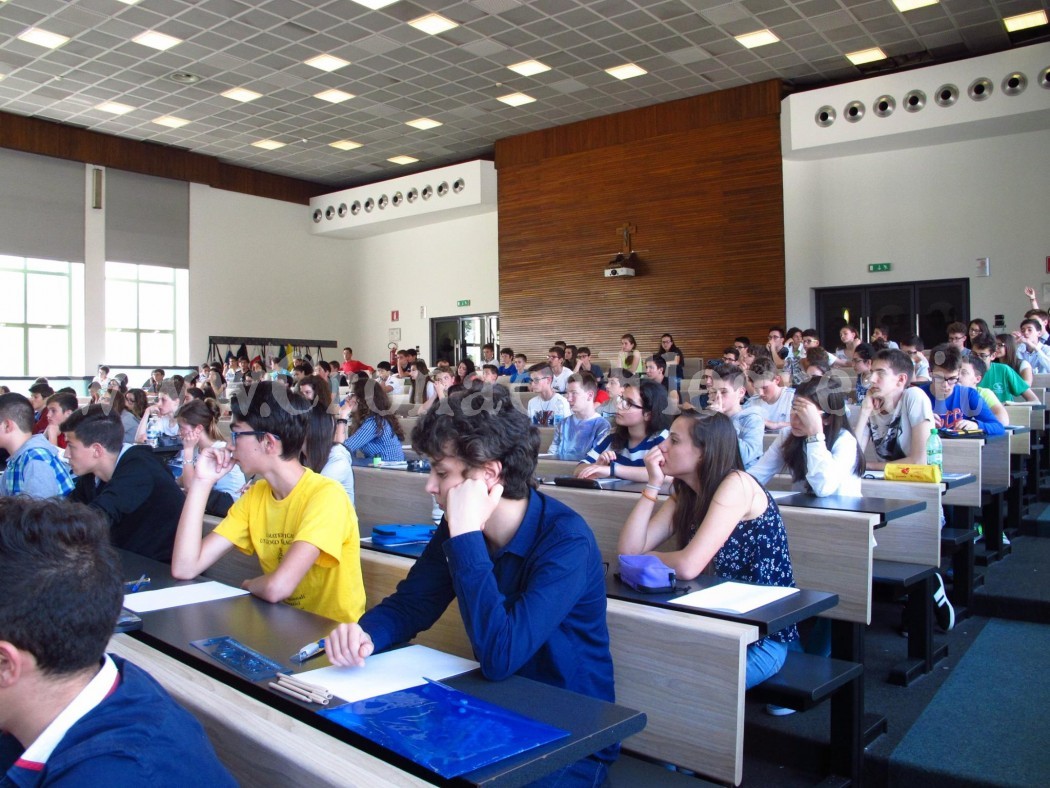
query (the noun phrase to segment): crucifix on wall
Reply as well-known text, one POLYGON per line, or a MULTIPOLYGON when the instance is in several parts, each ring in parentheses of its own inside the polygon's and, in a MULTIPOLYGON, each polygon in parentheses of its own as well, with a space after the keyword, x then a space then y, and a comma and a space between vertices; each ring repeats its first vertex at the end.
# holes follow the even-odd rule
POLYGON ((628 222, 621 226, 618 230, 622 238, 622 253, 625 257, 630 255, 632 252, 631 234, 637 232, 637 228, 628 222))

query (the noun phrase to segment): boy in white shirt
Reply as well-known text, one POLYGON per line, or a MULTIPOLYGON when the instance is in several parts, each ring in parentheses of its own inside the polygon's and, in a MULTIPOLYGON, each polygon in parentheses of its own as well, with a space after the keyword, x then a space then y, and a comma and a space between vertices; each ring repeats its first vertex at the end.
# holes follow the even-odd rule
POLYGON ((914 365, 902 350, 887 350, 879 351, 872 363, 870 386, 863 400, 854 428, 854 434, 862 451, 872 441, 878 461, 867 464, 869 469, 883 469, 886 462, 901 462, 915 464, 926 464, 926 442, 934 426, 933 412, 929 397, 920 389, 910 387, 914 365))
POLYGON ((530 421, 537 426, 556 426, 571 414, 571 410, 567 401, 564 397, 554 391, 552 387, 552 367, 544 362, 529 367, 530 389, 538 395, 529 400, 527 408, 530 421))
POLYGON ((758 358, 751 365, 749 372, 756 394, 748 400, 746 407, 755 409, 763 415, 766 431, 777 431, 790 425, 790 413, 795 389, 781 387, 781 378, 771 358, 758 358))

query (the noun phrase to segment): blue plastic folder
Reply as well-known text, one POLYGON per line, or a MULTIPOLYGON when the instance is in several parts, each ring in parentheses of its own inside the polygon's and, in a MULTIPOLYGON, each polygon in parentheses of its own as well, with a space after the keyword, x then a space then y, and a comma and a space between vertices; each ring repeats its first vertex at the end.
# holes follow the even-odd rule
POLYGON ((435 772, 443 778, 453 778, 493 763, 568 736, 569 732, 526 717, 436 682, 422 685, 329 709, 319 710, 321 715, 435 772))
POLYGON ((432 525, 377 525, 372 528, 372 540, 374 544, 384 546, 394 546, 429 542, 436 530, 436 526, 432 525))

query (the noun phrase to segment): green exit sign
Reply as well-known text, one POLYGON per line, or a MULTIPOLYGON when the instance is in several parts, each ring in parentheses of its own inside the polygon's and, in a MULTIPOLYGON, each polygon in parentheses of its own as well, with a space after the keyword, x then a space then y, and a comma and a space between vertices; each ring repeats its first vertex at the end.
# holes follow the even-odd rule
POLYGON ((461 300, 457 301, 457 307, 466 307, 470 306, 471 303, 469 299, 467 300, 461 300))
POLYGON ((880 272, 887 272, 891 270, 893 264, 886 262, 888 263, 883 263, 869 264, 868 269, 869 273, 880 272))

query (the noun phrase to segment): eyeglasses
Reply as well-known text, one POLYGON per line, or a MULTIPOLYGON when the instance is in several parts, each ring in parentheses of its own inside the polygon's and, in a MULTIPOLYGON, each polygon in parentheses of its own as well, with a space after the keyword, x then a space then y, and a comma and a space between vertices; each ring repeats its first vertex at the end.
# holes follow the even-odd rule
POLYGON ((958 375, 947 377, 937 375, 933 375, 932 379, 937 382, 942 384, 957 385, 960 379, 958 375))
POLYGON ((257 438, 268 435, 269 433, 265 431, 259 431, 255 430, 247 431, 233 431, 232 429, 230 433, 231 437, 231 448, 236 448, 238 437, 249 436, 253 436, 257 438))
POLYGON ((626 410, 633 408, 644 410, 644 406, 640 404, 631 401, 623 396, 621 395, 617 397, 616 402, 618 408, 626 410))
POLYGON ((993 354, 989 352, 983 353, 974 353, 973 355, 977 358, 984 360, 990 360, 993 358, 993 354))

